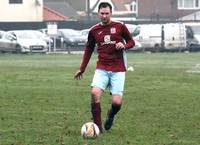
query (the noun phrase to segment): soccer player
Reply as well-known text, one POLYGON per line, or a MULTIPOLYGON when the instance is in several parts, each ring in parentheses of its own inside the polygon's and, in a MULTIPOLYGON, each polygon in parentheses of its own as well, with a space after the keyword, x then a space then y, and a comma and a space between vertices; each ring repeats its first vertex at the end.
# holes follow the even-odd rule
POLYGON ((76 72, 74 76, 75 79, 80 80, 84 72, 93 52, 96 44, 97 46, 98 58, 95 72, 91 86, 91 110, 93 118, 94 123, 96 123, 102 133, 103 127, 102 129, 101 112, 101 107, 100 103, 101 97, 106 88, 109 88, 110 92, 112 96, 112 102, 109 110, 108 111, 106 120, 104 124, 105 130, 109 130, 112 126, 114 119, 114 117, 120 109, 122 104, 122 99, 124 87, 126 66, 126 60, 125 51, 130 48, 132 48, 135 44, 134 40, 133 40, 131 35, 126 26, 121 22, 110 21, 112 20, 110 18, 112 14, 112 6, 106 2, 101 2, 98 7, 98 14, 101 22, 93 26, 90 30, 88 36, 88 40, 85 48, 84 53, 80 67, 76 72))

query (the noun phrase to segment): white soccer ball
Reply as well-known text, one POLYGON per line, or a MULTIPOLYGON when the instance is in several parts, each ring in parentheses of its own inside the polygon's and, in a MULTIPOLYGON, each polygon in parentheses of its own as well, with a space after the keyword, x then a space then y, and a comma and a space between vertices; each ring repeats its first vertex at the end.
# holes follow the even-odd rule
POLYGON ((99 135, 100 131, 98 127, 95 123, 91 122, 88 122, 84 124, 83 125, 81 129, 81 135, 85 138, 95 138, 99 135))

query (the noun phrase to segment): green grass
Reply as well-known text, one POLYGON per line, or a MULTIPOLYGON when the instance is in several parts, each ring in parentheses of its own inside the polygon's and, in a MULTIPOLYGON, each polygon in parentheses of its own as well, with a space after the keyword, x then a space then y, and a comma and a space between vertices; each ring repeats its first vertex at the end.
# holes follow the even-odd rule
MULTIPOLYGON (((200 145, 200 73, 187 73, 187 70, 193 70, 200 71, 200 53, 161 53, 151 54, 135 53, 137 54, 128 53, 129 65, 134 67, 134 72, 127 72, 123 106, 122 109, 116 117, 115 124, 111 130, 102 134, 96 140, 84 140, 80 134, 80 130, 83 123, 90 121, 91 117, 90 108, 90 83, 94 73, 96 56, 93 56, 82 81, 74 81, 73 74, 79 66, 81 55, 22 55, 0 54, 0 145, 200 145)), ((104 121, 110 102, 110 97, 107 91, 102 98, 102 117, 104 121)))

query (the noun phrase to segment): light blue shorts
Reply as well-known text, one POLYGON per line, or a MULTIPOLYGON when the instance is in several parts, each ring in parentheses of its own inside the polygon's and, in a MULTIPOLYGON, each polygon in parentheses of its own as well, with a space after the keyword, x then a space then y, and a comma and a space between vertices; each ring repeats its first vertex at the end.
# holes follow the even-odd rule
POLYGON ((124 87, 125 79, 125 72, 116 72, 108 71, 101 69, 96 69, 95 72, 91 86, 93 87, 97 87, 103 90, 103 92, 106 88, 110 88, 109 89, 111 93, 111 94, 115 94, 118 95, 123 96, 124 87))

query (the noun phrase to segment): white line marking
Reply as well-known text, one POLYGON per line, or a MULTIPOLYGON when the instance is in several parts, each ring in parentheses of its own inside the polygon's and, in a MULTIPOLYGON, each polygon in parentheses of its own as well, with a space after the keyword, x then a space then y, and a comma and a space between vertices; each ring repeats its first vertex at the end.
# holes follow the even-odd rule
POLYGON ((195 66, 185 72, 189 73, 200 73, 200 64, 196 64, 195 66))

